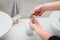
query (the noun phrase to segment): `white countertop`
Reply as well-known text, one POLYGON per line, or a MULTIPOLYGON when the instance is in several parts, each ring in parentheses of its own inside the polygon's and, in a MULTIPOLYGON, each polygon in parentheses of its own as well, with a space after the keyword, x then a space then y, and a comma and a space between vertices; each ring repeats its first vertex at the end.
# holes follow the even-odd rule
MULTIPOLYGON (((3 40, 40 40, 40 37, 35 33, 34 32, 34 36, 30 36, 26 35, 26 27, 28 26, 29 27, 28 21, 29 23, 29 19, 20 19, 20 23, 18 24, 13 26, 10 30, 5 37, 5 39, 3 40)), ((51 31, 51 26, 49 20, 49 18, 47 17, 40 17, 42 18, 37 18, 41 24, 43 28, 47 31, 51 33, 53 33, 52 29, 51 31)))

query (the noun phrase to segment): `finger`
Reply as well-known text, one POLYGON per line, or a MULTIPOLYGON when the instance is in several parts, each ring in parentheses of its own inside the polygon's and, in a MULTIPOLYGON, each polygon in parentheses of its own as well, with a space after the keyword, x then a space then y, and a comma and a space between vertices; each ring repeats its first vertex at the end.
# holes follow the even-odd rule
POLYGON ((33 19, 33 18, 30 18, 30 22, 32 25, 33 19))
POLYGON ((39 23, 38 22, 34 17, 32 20, 34 23, 35 24, 39 23))
POLYGON ((29 22, 32 22, 32 20, 31 18, 29 22))
POLYGON ((35 15, 36 17, 39 13, 39 10, 35 10, 35 15))
POLYGON ((41 12, 42 11, 38 11, 37 17, 38 16, 39 16, 41 12))
POLYGON ((34 22, 34 24, 38 24, 39 23, 38 20, 34 19, 36 18, 31 18, 30 21, 33 25, 34 22))
POLYGON ((30 27, 32 28, 33 26, 31 22, 29 22, 30 27))
POLYGON ((37 11, 35 15, 38 16, 39 15, 39 11, 37 11))
POLYGON ((40 12, 39 15, 40 17, 42 14, 42 12, 40 12))
POLYGON ((33 15, 37 16, 38 14, 38 12, 35 12, 33 15))
POLYGON ((39 14, 40 17, 42 15, 44 10, 42 8, 41 11, 39 14))
POLYGON ((35 25, 34 18, 31 18, 30 21, 33 25, 34 23, 35 25))
POLYGON ((36 28, 35 24, 33 24, 30 22, 29 21, 30 27, 34 30, 36 28))
POLYGON ((39 10, 35 8, 36 9, 33 9, 31 13, 33 13, 31 14, 36 16, 38 14, 39 10))
POLYGON ((35 10, 32 10, 31 14, 34 15, 35 15, 36 10, 35 12, 35 10))
POLYGON ((33 26, 33 25, 31 21, 30 20, 29 24, 32 28, 33 26))
POLYGON ((29 22, 30 26, 31 26, 31 24, 33 23, 29 22))

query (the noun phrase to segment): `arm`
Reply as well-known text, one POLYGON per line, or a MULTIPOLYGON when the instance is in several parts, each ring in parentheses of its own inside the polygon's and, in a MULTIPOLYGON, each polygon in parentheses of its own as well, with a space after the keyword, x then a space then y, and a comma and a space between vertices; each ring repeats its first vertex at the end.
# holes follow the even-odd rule
POLYGON ((56 1, 56 2, 47 3, 45 4, 39 5, 33 9, 31 13, 36 16, 41 16, 44 12, 50 10, 48 11, 55 10, 60 10, 60 1, 56 1))
POLYGON ((48 32, 44 30, 40 24, 36 19, 32 18, 30 21, 30 25, 33 30, 40 36, 42 40, 47 40, 52 36, 54 36, 48 32), (34 24, 32 23, 34 20, 34 24))
POLYGON ((35 29, 35 32, 40 36, 42 40, 47 40, 52 36, 54 36, 52 34, 42 29, 35 29))
POLYGON ((60 10, 60 1, 58 1, 54 2, 45 4, 43 5, 46 5, 46 10, 60 10))

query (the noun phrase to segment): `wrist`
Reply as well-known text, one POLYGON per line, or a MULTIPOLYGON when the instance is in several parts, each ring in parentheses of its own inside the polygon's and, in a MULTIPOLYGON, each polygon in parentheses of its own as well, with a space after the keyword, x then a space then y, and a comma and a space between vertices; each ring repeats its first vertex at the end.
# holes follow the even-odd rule
POLYGON ((47 11, 48 9, 46 4, 43 4, 43 7, 44 11, 47 11))
POLYGON ((44 30, 41 28, 35 28, 34 31, 38 32, 44 30))
POLYGON ((45 12, 46 11, 50 10, 49 3, 45 4, 43 4, 43 8, 45 12))
POLYGON ((54 35, 48 32, 43 29, 35 29, 35 32, 40 36, 42 40, 47 40, 52 36, 54 35))

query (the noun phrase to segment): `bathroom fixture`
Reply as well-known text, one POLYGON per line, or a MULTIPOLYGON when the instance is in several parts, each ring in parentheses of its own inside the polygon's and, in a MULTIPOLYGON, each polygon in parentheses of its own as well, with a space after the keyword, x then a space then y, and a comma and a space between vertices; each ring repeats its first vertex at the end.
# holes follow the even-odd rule
POLYGON ((13 18, 6 13, 1 11, 0 12, 0 38, 6 34, 13 25, 13 24, 17 22, 18 19, 20 19, 20 15, 17 15, 14 17, 13 18))
POLYGON ((0 11, 0 38, 9 31, 9 29, 14 25, 12 24, 18 23, 19 20, 21 16, 20 16, 18 7, 16 1, 17 0, 14 0, 12 11, 11 13, 12 13, 10 17, 7 13, 0 11))
POLYGON ((0 12, 0 38, 2 38, 8 31, 12 26, 13 22, 10 16, 7 14, 1 11, 0 12))
POLYGON ((19 14, 19 11, 18 6, 16 0, 14 0, 13 7, 12 6, 12 10, 11 14, 12 12, 11 17, 13 17, 19 14))
POLYGON ((19 22, 19 19, 18 19, 17 18, 18 18, 17 14, 18 15, 20 16, 18 6, 16 0, 14 0, 13 7, 12 6, 12 10, 11 14, 12 12, 11 17, 13 17, 14 22, 15 21, 14 24, 19 22), (17 20, 15 20, 16 18, 17 19, 17 20), (15 18, 15 16, 16 16, 16 17, 15 18))
POLYGON ((52 12, 52 14, 50 16, 50 24, 52 25, 51 30, 53 30, 53 31, 56 35, 60 36, 60 11, 56 11, 52 12))

